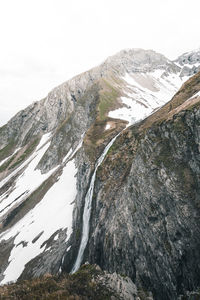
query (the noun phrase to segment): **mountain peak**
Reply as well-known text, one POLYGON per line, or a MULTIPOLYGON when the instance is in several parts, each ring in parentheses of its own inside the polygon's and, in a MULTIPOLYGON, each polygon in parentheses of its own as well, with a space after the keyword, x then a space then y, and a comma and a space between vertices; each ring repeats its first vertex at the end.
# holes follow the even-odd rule
POLYGON ((130 73, 131 72, 147 72, 152 71, 159 68, 160 69, 165 69, 170 66, 174 68, 174 66, 172 62, 163 55, 154 51, 155 50, 147 50, 139 48, 133 48, 131 49, 124 49, 120 51, 114 55, 107 58, 104 63, 108 66, 112 66, 112 68, 115 68, 119 70, 123 73, 125 71, 130 73))
POLYGON ((185 53, 181 55, 174 61, 178 66, 182 68, 182 70, 180 76, 182 77, 187 76, 191 76, 195 74, 200 71, 200 49, 198 49, 188 52, 185 53))
MULTIPOLYGON (((0 278, 1 284, 14 280, 36 277, 46 273, 54 273, 74 271, 84 262, 96 263, 106 270, 128 275, 138 286, 155 295, 156 299, 178 299, 178 295, 185 291, 179 288, 178 280, 186 289, 190 288, 190 283, 200 278, 195 274, 200 274, 200 267, 199 243, 199 220, 194 217, 199 215, 198 201, 200 192, 199 179, 199 106, 200 72, 183 84, 198 67, 193 62, 192 58, 194 54, 198 57, 198 52, 185 55, 190 64, 170 61, 164 56, 152 50, 136 49, 125 49, 104 60, 102 64, 71 79, 52 90, 45 99, 35 103, 20 112, 0 129, 0 278), (180 253, 185 254, 181 259, 180 253)), ((199 286, 195 283, 191 288, 195 289, 199 286)))
POLYGON ((198 49, 184 53, 178 57, 175 61, 176 62, 177 62, 182 66, 187 64, 191 65, 196 63, 200 63, 200 48, 198 48, 198 49))

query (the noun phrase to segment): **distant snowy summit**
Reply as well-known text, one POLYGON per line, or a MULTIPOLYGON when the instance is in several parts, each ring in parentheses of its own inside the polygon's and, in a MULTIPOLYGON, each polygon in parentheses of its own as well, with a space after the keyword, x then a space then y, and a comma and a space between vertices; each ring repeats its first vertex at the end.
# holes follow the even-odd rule
POLYGON ((167 70, 173 72, 179 71, 179 70, 175 64, 163 55, 154 51, 155 50, 146 50, 138 48, 133 48, 135 49, 127 49, 123 50, 112 56, 106 59, 104 64, 108 65, 107 66, 122 72, 130 73, 133 72, 148 72, 153 71, 156 69, 162 69, 167 70))
POLYGON ((185 53, 180 56, 174 61, 182 70, 180 76, 191 76, 195 74, 199 71, 200 71, 200 47, 199 49, 185 53))

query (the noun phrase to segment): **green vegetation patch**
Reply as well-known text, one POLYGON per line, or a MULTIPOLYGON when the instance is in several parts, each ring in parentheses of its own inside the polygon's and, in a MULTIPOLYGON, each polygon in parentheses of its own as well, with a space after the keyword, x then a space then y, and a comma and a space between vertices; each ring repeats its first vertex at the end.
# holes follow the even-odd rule
MULTIPOLYGON (((22 155, 21 155, 16 159, 18 152, 16 153, 2 165, 0 167, 0 172, 2 172, 8 168, 9 170, 14 168, 20 164, 27 159, 27 158, 34 150, 38 144, 40 140, 40 138, 38 137, 31 141, 26 149, 23 153, 22 155)), ((2 160, 9 156, 13 152, 15 145, 15 144, 14 140, 11 140, 9 144, 2 149, 0 151, 0 160, 2 160)))
POLYGON ((40 140, 39 136, 38 138, 37 138, 31 142, 27 148, 21 156, 17 158, 17 159, 14 163, 10 165, 9 169, 13 169, 14 168, 26 160, 28 157, 34 150, 38 144, 40 140))
POLYGON ((12 154, 14 149, 15 143, 14 139, 11 139, 9 143, 3 148, 0 150, 0 161, 4 159, 12 154))
POLYGON ((15 158, 17 154, 18 153, 15 154, 2 165, 0 167, 0 172, 2 172, 8 168, 8 167, 12 162, 15 158))
POLYGON ((117 104, 117 100, 120 95, 119 91, 107 81, 104 78, 104 87, 102 91, 100 91, 100 94, 98 108, 99 116, 100 120, 104 120, 107 116, 109 111, 115 109, 115 108, 117 104))

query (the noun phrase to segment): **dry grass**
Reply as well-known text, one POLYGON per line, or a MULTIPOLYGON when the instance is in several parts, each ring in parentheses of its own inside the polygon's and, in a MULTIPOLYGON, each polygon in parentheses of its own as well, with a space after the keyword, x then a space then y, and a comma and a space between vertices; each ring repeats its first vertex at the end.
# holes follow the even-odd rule
POLYGON ((110 300, 113 293, 104 286, 99 283, 95 280, 95 277, 102 273, 98 271, 95 266, 89 265, 84 265, 79 271, 72 275, 67 274, 60 276, 54 276, 47 274, 43 277, 30 280, 19 281, 19 282, 6 285, 0 287, 0 300, 64 300, 85 300, 89 299, 104 300, 110 300))
POLYGON ((121 120, 117 120, 108 118, 102 121, 98 119, 95 122, 89 129, 86 134, 84 140, 84 148, 89 157, 91 162, 95 162, 105 147, 106 144, 119 132, 126 126, 126 122, 121 120), (109 122, 111 126, 109 130, 105 130, 106 124, 109 122))

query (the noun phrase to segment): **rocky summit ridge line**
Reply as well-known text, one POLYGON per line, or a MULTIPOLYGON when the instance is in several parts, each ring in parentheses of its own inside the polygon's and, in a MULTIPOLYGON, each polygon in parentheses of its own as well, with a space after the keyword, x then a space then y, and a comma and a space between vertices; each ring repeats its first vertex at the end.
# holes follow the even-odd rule
POLYGON ((97 170, 92 198, 91 216, 88 242, 83 255, 83 262, 98 263, 103 269, 128 275, 140 290, 152 293, 155 299, 177 299, 178 295, 197 289, 199 285, 199 276, 198 225, 199 208, 198 204, 199 190, 198 184, 199 168, 198 148, 199 142, 199 73, 200 67, 198 51, 185 54, 173 62, 152 50, 128 49, 108 58, 103 64, 75 77, 51 91, 45 99, 34 103, 13 117, 7 124, 0 128, 0 222, 1 226, 0 245, 0 281, 4 283, 22 278, 26 279, 39 276, 46 273, 55 273, 71 270, 77 257, 82 235, 82 220, 85 198, 97 160, 108 143, 120 132, 127 127, 110 148, 107 155, 97 170))

